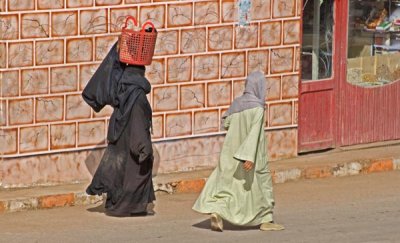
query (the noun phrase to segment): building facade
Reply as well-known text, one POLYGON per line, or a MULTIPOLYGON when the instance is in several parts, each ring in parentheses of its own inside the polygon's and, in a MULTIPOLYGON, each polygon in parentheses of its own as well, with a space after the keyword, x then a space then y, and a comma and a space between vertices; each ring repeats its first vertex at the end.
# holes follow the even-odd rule
POLYGON ((0 104, 1 145, 0 184, 3 188, 78 182, 89 180, 100 159, 106 143, 106 131, 111 108, 107 107, 99 113, 94 113, 81 97, 81 92, 112 44, 116 41, 125 19, 129 15, 136 17, 140 25, 148 20, 154 23, 159 32, 153 64, 147 67, 146 76, 152 84, 152 92, 148 97, 153 109, 153 137, 156 160, 155 173, 164 173, 214 167, 217 163, 224 136, 220 126, 221 116, 235 97, 241 94, 247 74, 255 70, 264 71, 267 80, 266 116, 265 133, 267 137, 269 160, 276 160, 293 157, 302 152, 373 142, 400 139, 400 13, 399 0, 372 1, 336 0, 252 0, 250 7, 247 0, 45 0, 0 0, 0 67, 1 71, 0 104))
POLYGON ((156 157, 156 172, 161 173, 183 171, 216 166, 224 132, 220 130, 220 118, 233 99, 242 93, 246 75, 253 70, 260 70, 266 73, 268 85, 267 93, 266 130, 270 160, 291 157, 297 155, 297 113, 298 99, 301 10, 300 1, 290 0, 257 0, 252 2, 246 27, 237 26, 239 10, 237 1, 87 0, 0 0, 1 18, 0 26, 1 110, 0 114, 1 136, 1 187, 14 187, 76 182, 89 180, 106 144, 106 133, 108 118, 112 110, 107 108, 95 114, 81 98, 81 92, 112 44, 116 41, 126 16, 135 16, 141 24, 148 20, 154 23, 159 32, 154 60, 151 66, 147 67, 146 75, 152 84, 152 93, 148 96, 154 111, 153 138, 156 157))

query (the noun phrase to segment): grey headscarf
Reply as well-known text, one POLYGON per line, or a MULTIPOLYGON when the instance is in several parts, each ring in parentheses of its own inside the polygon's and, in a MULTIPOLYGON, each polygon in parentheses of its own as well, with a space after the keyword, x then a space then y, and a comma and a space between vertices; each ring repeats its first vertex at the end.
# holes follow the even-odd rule
POLYGON ((245 110, 250 109, 257 107, 265 108, 266 85, 266 81, 265 77, 263 73, 259 71, 256 71, 249 74, 246 80, 245 85, 245 89, 243 95, 235 99, 227 111, 222 117, 223 121, 225 120, 225 118, 234 113, 237 113, 245 110))

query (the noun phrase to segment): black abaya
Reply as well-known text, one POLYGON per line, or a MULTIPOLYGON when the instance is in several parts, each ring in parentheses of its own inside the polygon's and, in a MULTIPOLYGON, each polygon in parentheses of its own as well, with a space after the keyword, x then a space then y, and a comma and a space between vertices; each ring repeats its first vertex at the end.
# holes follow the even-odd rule
POLYGON ((110 120, 108 138, 109 142, 101 161, 86 192, 91 195, 100 195, 107 192, 106 213, 113 216, 128 216, 135 214, 146 213, 147 205, 155 200, 152 178, 153 155, 150 131, 151 127, 152 111, 146 96, 150 91, 150 85, 144 77, 144 67, 128 66, 119 62, 117 52, 114 46, 96 72, 100 71, 101 75, 94 75, 83 92, 83 96, 86 102, 98 111, 106 104, 114 106, 114 111, 110 120), (105 91, 108 87, 114 87, 105 91), (102 66, 107 68, 100 69, 102 66))
POLYGON ((125 130, 115 144, 109 144, 90 185, 87 189, 87 193, 93 195, 107 193, 106 210, 107 214, 118 216, 128 216, 134 213, 142 213, 146 212, 147 205, 155 200, 152 179, 153 153, 150 137, 150 126, 151 110, 145 95, 144 94, 139 96, 137 100, 132 108, 128 125, 125 130))

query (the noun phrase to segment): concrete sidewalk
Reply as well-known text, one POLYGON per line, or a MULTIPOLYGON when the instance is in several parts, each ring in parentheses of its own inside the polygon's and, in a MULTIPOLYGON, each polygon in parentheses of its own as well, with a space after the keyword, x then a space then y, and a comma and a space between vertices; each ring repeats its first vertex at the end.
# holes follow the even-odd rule
MULTIPOLYGON (((276 161, 269 164, 273 174, 274 183, 282 183, 304 179, 324 178, 354 175, 396 170, 400 170, 400 143, 397 142, 375 144, 371 147, 361 146, 338 149, 322 153, 312 154, 300 156, 292 159, 276 161)), ((95 204, 104 199, 100 196, 89 196, 84 192, 87 184, 76 184, 72 185, 66 185, 20 189, 16 189, 0 190, 0 213, 53 208, 58 207, 95 204)), ((198 192, 202 189, 207 178, 213 170, 196 171, 156 175, 154 179, 155 192, 177 193, 198 192)))

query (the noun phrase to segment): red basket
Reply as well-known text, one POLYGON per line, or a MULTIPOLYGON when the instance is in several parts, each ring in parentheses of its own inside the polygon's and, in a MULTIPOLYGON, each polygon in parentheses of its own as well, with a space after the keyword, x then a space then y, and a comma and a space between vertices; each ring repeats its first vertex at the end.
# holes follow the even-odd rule
POLYGON ((131 16, 128 16, 122 29, 120 41, 119 46, 120 46, 119 53, 120 61, 128 64, 137 65, 147 65, 151 64, 156 42, 157 32, 152 22, 146 22, 142 25, 142 29, 138 31, 126 28, 129 20, 133 20, 134 26, 137 26, 137 22, 135 18, 131 16), (148 25, 152 26, 151 32, 147 32, 144 28, 148 25))

